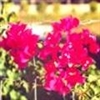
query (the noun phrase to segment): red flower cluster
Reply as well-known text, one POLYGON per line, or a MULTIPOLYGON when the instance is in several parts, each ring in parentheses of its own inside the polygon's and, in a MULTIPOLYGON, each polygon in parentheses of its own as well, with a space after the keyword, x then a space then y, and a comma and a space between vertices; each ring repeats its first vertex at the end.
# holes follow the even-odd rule
POLYGON ((79 24, 79 20, 76 18, 70 16, 66 18, 60 20, 60 22, 56 22, 52 24, 53 27, 55 32, 62 31, 72 31, 70 30, 78 26, 79 24))
POLYGON ((76 68, 75 67, 67 68, 69 67, 63 68, 57 68, 53 62, 52 63, 48 63, 45 67, 46 71, 45 79, 45 83, 44 86, 47 90, 56 91, 59 93, 64 95, 70 92, 73 87, 78 83, 80 84, 85 82, 85 77, 83 76, 82 75, 80 71, 76 68))
POLYGON ((7 32, 7 36, 3 38, 4 39, 0 42, 0 46, 2 46, 5 50, 9 51, 12 56, 14 57, 14 61, 18 64, 19 68, 22 69, 27 66, 28 61, 35 55, 36 49, 38 38, 38 36, 37 35, 33 35, 31 29, 28 29, 26 24, 17 23, 15 24, 10 24, 9 30, 7 32))
POLYGON ((72 31, 76 26, 76 29, 79 23, 78 19, 71 17, 67 17, 69 18, 63 19, 59 22, 53 23, 53 31, 50 33, 48 35, 45 39, 43 43, 43 47, 38 56, 44 63, 45 68, 46 72, 45 77, 45 82, 44 87, 49 90, 52 90, 57 91, 62 94, 64 94, 68 92, 78 83, 82 84, 83 82, 84 84, 85 78, 82 74, 81 71, 86 71, 84 70, 88 69, 89 65, 93 64, 94 62, 93 58, 88 54, 92 53, 96 54, 95 53, 99 52, 100 49, 99 46, 96 41, 96 37, 89 32, 88 30, 84 30, 80 33, 76 33, 72 31))
POLYGON ((45 70, 46 70, 44 87, 49 90, 57 91, 58 92, 64 95, 65 94, 71 91, 72 88, 77 84, 83 84, 85 81, 85 76, 80 72, 85 71, 86 71, 90 65, 94 63, 94 61, 90 54, 95 54, 99 52, 100 50, 99 46, 96 41, 96 37, 89 32, 88 30, 84 30, 80 33, 76 33, 72 31, 75 27, 76 29, 79 24, 79 20, 76 18, 69 16, 71 17, 68 17, 52 24, 53 30, 50 34, 49 32, 47 36, 42 42, 43 42, 43 48, 37 50, 37 43, 39 39, 39 36, 35 35, 33 35, 31 29, 28 29, 26 24, 17 23, 15 24, 11 24, 9 29, 7 32, 7 36, 1 40, 0 45, 2 47, 8 51, 10 52, 10 53, 14 58, 14 60, 18 65, 20 69, 24 68, 27 64, 29 60, 35 56, 43 62, 45 70))

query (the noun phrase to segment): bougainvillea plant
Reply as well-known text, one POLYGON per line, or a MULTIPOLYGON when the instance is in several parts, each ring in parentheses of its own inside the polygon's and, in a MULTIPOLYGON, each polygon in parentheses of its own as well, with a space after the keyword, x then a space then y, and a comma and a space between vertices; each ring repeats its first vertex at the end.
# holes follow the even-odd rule
MULTIPOLYGON (((94 60, 92 55, 93 55, 97 54, 100 50, 100 46, 96 40, 96 36, 92 34, 89 30, 85 29, 84 29, 80 32, 75 32, 74 29, 79 27, 80 23, 78 19, 71 16, 68 17, 63 19, 62 19, 58 22, 52 23, 51 25, 53 29, 50 33, 47 34, 44 39, 41 39, 41 37, 33 33, 26 24, 19 23, 9 24, 9 26, 7 30, 6 31, 6 36, 1 38, 0 43, 0 47, 4 48, 13 58, 15 63, 18 65, 18 70, 23 70, 28 67, 29 62, 33 59, 37 60, 41 63, 45 73, 42 73, 43 77, 43 81, 42 86, 47 90, 51 91, 55 91, 64 96, 69 93, 72 92, 76 85, 80 84, 83 85, 87 82, 87 78, 85 74, 88 70, 90 66, 90 65, 95 64, 95 60, 94 60)), ((33 72, 35 71, 34 69, 33 72)))
POLYGON ((7 31, 6 37, 3 37, 3 39, 0 43, 1 47, 2 47, 6 50, 10 52, 10 53, 13 57, 15 62, 17 63, 19 68, 22 69, 22 68, 27 66, 28 61, 33 58, 36 52, 36 44, 38 40, 38 36, 33 34, 32 33, 31 29, 28 29, 26 24, 17 23, 15 24, 11 24, 9 25, 9 29, 7 31))
POLYGON ((98 43, 97 45, 96 37, 89 32, 89 30, 85 29, 81 32, 79 33, 73 32, 73 29, 78 27, 79 23, 79 20, 76 18, 70 17, 66 17, 68 18, 63 19, 58 22, 52 24, 53 28, 53 30, 50 34, 49 32, 47 36, 43 41, 43 47, 40 52, 38 57, 43 61, 46 72, 45 76, 45 80, 44 87, 49 90, 53 90, 58 92, 64 95, 72 90, 73 87, 77 84, 82 84, 84 83, 86 79, 84 75, 83 76, 83 72, 85 72, 91 64, 95 63, 94 59, 91 56, 91 54, 95 54, 99 52, 100 49, 98 43))

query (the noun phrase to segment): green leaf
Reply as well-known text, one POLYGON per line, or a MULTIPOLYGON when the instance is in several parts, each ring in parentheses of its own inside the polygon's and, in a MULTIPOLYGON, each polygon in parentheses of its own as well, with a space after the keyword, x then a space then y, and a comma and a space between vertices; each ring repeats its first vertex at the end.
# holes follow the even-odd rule
POLYGON ((5 86, 4 88, 3 86, 3 92, 2 90, 3 95, 7 95, 10 89, 9 86, 5 86))
POLYGON ((0 76, 6 76, 5 71, 6 70, 1 70, 0 68, 0 76))
POLYGON ((98 79, 96 83, 97 83, 98 86, 100 86, 100 79, 98 79))
POLYGON ((91 82, 96 81, 98 79, 98 75, 94 75, 90 74, 88 77, 88 81, 91 82))
POLYGON ((100 100, 100 98, 99 98, 95 96, 92 98, 90 99, 93 100, 100 100))
POLYGON ((96 87, 93 89, 96 95, 97 94, 100 92, 100 87, 96 87))
POLYGON ((99 93, 100 91, 100 87, 95 84, 91 84, 90 86, 93 91, 94 91, 94 95, 99 93))
POLYGON ((9 78, 13 78, 13 74, 11 70, 7 70, 7 75, 9 78))
POLYGON ((10 93, 11 100, 18 100, 20 94, 16 91, 14 90, 13 89, 10 93))
POLYGON ((27 92, 29 91, 29 87, 27 82, 23 80, 22 82, 23 86, 27 92))
POLYGON ((22 96, 21 95, 20 100, 26 100, 28 99, 24 96, 22 96))
POLYGON ((7 74, 8 78, 15 80, 19 77, 19 73, 14 72, 11 70, 7 70, 7 74))

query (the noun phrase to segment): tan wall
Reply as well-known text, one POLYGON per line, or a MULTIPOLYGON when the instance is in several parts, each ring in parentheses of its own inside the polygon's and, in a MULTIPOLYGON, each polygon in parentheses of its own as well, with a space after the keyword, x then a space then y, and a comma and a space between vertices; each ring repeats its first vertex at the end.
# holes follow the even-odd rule
MULTIPOLYGON (((70 14, 73 10, 76 14, 77 13, 81 15, 85 13, 91 12, 90 11, 90 6, 87 4, 71 4, 73 5, 69 4, 64 5, 66 4, 62 5, 64 4, 60 4, 59 9, 59 13, 63 15, 64 14, 70 14)), ((14 5, 12 6, 6 7, 8 11, 9 12, 13 11, 18 12, 20 10, 20 6, 18 5, 14 5)), ((29 13, 32 14, 37 14, 36 5, 34 4, 32 5, 30 5, 29 8, 29 13)), ((47 5, 46 12, 47 13, 51 14, 53 11, 53 7, 55 6, 51 5, 47 5)), ((97 12, 100 13, 100 3, 98 3, 97 6, 97 12)), ((1 10, 1 5, 0 8, 1 10)))

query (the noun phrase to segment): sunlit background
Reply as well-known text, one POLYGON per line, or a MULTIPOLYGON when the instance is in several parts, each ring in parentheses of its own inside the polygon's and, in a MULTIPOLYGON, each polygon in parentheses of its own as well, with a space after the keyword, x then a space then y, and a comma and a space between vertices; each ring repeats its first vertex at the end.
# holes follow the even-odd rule
MULTIPOLYGON (((2 19, 3 16, 8 16, 8 20, 11 22, 16 21, 20 21, 26 23, 31 24, 35 23, 36 26, 36 23, 41 24, 49 25, 50 22, 56 21, 69 15, 75 16, 79 18, 85 26, 90 28, 94 32, 98 34, 100 33, 99 27, 100 19, 100 0, 0 0, 0 18, 2 19), (94 25, 96 25, 96 27, 94 30, 94 25)), ((82 27, 84 27, 83 25, 82 27)))
MULTIPOLYGON (((5 14, 9 14, 9 13, 13 12, 12 16, 13 15, 15 14, 18 18, 18 20, 19 20, 30 23, 35 22, 47 22, 57 20, 68 15, 70 15, 70 14, 78 17, 82 20, 99 19, 100 17, 100 4, 99 2, 100 0, 0 0, 1 2, 0 10, 2 10, 2 4, 4 9, 5 9, 3 13, 5 14)), ((2 14, 2 11, 1 12, 2 14)))

